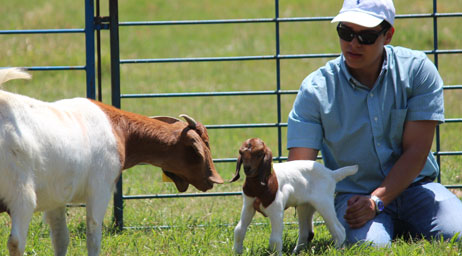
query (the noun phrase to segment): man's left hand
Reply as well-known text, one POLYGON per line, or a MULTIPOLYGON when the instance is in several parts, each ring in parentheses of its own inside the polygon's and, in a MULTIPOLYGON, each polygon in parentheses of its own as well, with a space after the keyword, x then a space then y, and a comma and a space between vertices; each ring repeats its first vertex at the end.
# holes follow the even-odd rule
POLYGON ((356 195, 349 199, 347 203, 348 205, 344 218, 351 228, 359 228, 361 227, 376 216, 375 205, 374 201, 368 196, 356 195))

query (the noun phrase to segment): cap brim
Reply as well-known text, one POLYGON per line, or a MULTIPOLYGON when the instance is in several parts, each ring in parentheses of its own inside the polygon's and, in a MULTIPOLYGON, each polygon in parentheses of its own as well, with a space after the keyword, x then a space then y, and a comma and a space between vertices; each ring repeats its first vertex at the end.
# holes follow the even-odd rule
POLYGON ((369 27, 369 28, 378 26, 383 20, 383 19, 375 17, 371 15, 362 12, 348 11, 349 12, 344 12, 337 15, 331 22, 331 23, 340 22, 347 22, 356 24, 365 27, 369 27))

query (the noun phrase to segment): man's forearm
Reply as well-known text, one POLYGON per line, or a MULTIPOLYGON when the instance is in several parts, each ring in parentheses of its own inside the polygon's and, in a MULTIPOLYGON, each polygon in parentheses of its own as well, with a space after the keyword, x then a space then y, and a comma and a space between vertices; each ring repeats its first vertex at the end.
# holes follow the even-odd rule
POLYGON ((405 152, 395 164, 387 176, 379 187, 373 191, 372 195, 378 196, 384 203, 386 206, 391 202, 405 190, 414 180, 418 176, 422 169, 425 163, 428 153, 423 153, 419 151, 413 150, 409 150, 405 152))
POLYGON ((377 196, 384 202, 385 206, 391 202, 408 187, 419 174, 425 165, 432 144, 435 128, 437 123, 434 121, 415 121, 406 123, 403 135, 403 152, 401 156, 392 168, 387 176, 379 187, 371 194, 377 196))

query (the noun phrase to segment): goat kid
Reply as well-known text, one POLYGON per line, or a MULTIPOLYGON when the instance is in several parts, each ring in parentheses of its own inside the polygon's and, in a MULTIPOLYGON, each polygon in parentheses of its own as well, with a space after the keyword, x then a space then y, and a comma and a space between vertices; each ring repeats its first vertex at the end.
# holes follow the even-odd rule
MULTIPOLYGON (((44 102, 24 96, 0 90, 0 178, 0 210, 10 213, 12 223, 11 234, 8 240, 9 255, 23 255, 29 224, 34 211, 45 211, 45 220, 49 223, 55 255, 65 255, 69 241, 69 236, 65 218, 65 207, 67 203, 86 202, 87 240, 88 255, 98 255, 100 251, 101 231, 104 215, 117 181, 122 171, 142 162, 158 166, 174 181, 179 191, 185 192, 190 183, 202 192, 212 188, 214 183, 223 183, 222 179, 215 169, 210 151, 206 127, 183 114, 187 123, 171 117, 161 117, 151 118, 128 112, 85 98, 66 99, 51 103, 44 102)), ((16 68, 0 69, 0 84, 10 79, 30 78, 29 74, 16 68)))
POLYGON ((355 174, 358 169, 358 165, 345 167, 332 171, 316 161, 301 160, 272 164, 272 152, 260 138, 253 138, 245 141, 240 148, 235 175, 231 182, 239 180, 241 165, 243 165, 246 176, 243 188, 243 206, 240 220, 234 231, 234 251, 240 255, 243 251, 243 241, 248 227, 256 211, 270 218, 272 230, 269 243, 270 249, 282 256, 282 239, 284 210, 290 207, 296 207, 299 221, 299 236, 297 244, 293 252, 296 253, 305 248, 314 236, 312 224, 312 216, 317 210, 324 219, 328 228, 334 239, 337 247, 341 246, 345 239, 345 230, 337 218, 334 206, 334 195, 336 183, 347 176, 355 174))

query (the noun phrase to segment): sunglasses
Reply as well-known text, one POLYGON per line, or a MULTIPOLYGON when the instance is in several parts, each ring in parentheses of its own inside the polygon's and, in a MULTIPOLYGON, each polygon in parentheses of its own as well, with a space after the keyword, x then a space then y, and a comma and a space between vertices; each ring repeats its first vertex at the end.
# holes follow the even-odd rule
POLYGON ((374 44, 377 39, 382 33, 386 32, 386 27, 382 28, 380 31, 368 30, 361 31, 357 33, 355 32, 350 28, 340 23, 339 23, 337 27, 337 31, 338 35, 343 41, 351 42, 355 36, 360 44, 369 45, 374 44))

